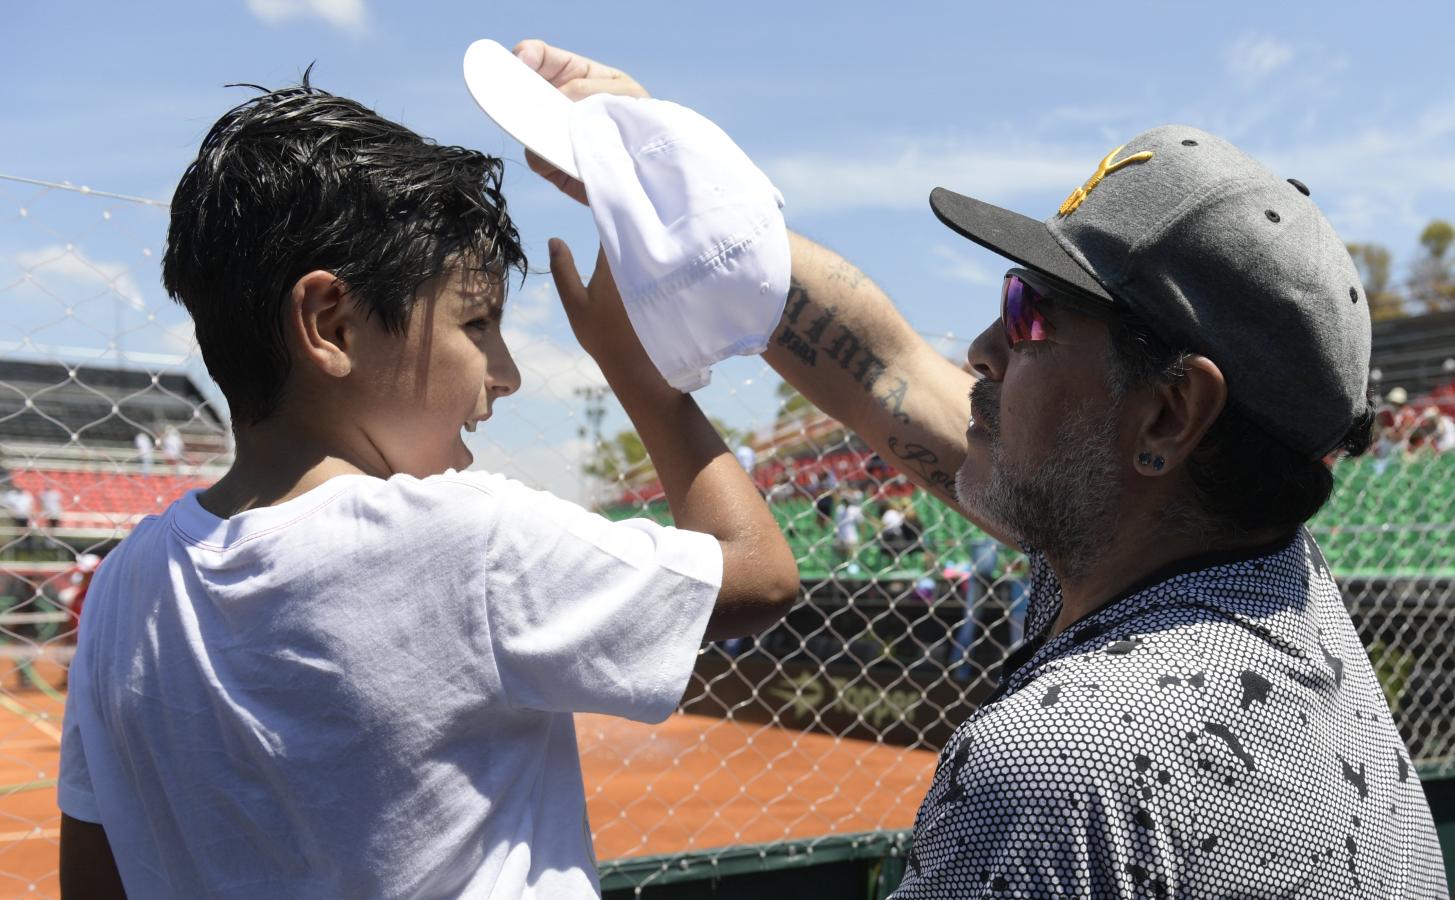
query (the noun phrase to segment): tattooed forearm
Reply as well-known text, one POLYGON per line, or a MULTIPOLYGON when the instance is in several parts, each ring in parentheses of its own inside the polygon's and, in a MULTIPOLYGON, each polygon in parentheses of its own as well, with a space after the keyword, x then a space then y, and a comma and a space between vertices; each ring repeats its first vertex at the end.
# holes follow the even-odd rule
POLYGON ((817 353, 815 348, 789 326, 785 325, 777 337, 777 343, 786 348, 802 361, 805 365, 812 367, 816 365, 817 359, 817 353))
POLYGON ((890 435, 887 442, 889 448, 902 465, 917 474, 931 487, 940 489, 951 499, 957 499, 955 475, 938 468, 939 456, 933 450, 918 443, 901 441, 897 436, 890 435))
POLYGON ((828 269, 827 276, 830 280, 844 284, 849 289, 858 288, 866 279, 864 273, 847 261, 842 259, 828 269))
POLYGON ((826 306, 799 331, 798 326, 810 299, 807 291, 798 281, 792 280, 784 313, 784 323, 775 342, 788 350, 806 366, 817 367, 819 360, 819 351, 850 374, 851 379, 892 414, 901 424, 910 424, 910 418, 904 409, 909 383, 904 378, 889 378, 884 390, 876 390, 887 371, 887 365, 871 348, 869 339, 848 326, 835 323, 839 313, 836 308, 826 306))

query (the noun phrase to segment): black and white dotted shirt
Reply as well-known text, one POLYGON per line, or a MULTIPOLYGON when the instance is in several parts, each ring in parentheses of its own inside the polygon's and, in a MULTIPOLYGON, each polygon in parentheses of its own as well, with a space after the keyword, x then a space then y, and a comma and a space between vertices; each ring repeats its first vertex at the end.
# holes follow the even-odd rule
POLYGON ((1061 609, 1060 589, 1043 557, 1033 553, 1027 635, 1039 635, 1011 653, 998 693, 958 728, 944 752, 917 819, 904 879, 894 898, 1049 897, 1302 897, 1447 898, 1446 882, 1430 810, 1375 675, 1314 539, 1301 529, 1291 540, 1239 554, 1201 557, 1161 571, 1048 641, 1043 636, 1061 609))

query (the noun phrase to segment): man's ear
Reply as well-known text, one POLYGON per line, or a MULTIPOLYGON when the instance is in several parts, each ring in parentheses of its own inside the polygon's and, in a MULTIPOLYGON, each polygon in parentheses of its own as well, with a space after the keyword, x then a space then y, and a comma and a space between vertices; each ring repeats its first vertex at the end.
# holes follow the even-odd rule
POLYGON ((1186 461, 1225 408, 1227 399, 1227 386, 1221 370, 1209 358, 1194 354, 1185 359, 1183 377, 1169 384, 1159 384, 1153 388, 1146 417, 1137 433, 1133 446, 1134 467, 1139 473, 1154 476, 1172 470, 1186 461))
POLYGON ((355 306, 347 293, 347 285, 326 270, 314 270, 301 277, 292 288, 289 299, 288 324, 290 342, 296 343, 301 359, 311 363, 320 371, 332 377, 344 377, 351 373, 356 330, 361 323, 355 306))

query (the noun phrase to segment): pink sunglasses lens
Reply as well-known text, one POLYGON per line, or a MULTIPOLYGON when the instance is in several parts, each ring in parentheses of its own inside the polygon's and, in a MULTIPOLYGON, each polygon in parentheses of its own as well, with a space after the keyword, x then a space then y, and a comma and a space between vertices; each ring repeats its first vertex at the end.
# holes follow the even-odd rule
POLYGON ((1041 341, 1049 337, 1046 323, 1036 307, 1042 298, 1037 290, 1015 275, 1008 275, 1005 280, 1003 290, 1002 317, 1007 338, 1011 346, 1027 341, 1041 341))

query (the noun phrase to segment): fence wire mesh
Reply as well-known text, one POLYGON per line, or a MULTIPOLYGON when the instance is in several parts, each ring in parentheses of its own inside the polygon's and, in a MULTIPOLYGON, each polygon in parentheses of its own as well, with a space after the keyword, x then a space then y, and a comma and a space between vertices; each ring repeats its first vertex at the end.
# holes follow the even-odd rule
MULTIPOLYGON (((756 638, 705 646, 678 715, 654 728, 592 715, 577 721, 590 816, 604 874, 628 857, 661 856, 663 873, 693 855, 711 860, 713 848, 908 826, 949 732, 990 692, 1004 654, 1023 636, 1026 561, 917 489, 834 422, 815 411, 756 359, 724 365, 704 400, 770 503, 799 560, 803 597, 783 623, 756 638)), ((168 217, 165 204, 85 188, 0 177, 0 501, 0 895, 57 896, 58 813, 54 792, 67 667, 91 574, 136 521, 225 472, 230 450, 225 407, 202 367, 186 316, 159 288, 159 257, 168 217)), ((1331 562, 1413 756, 1428 773, 1455 767, 1455 655, 1444 638, 1455 621, 1455 362, 1455 334, 1412 344, 1437 373, 1404 403, 1384 406, 1375 453, 1338 464, 1336 497, 1311 526, 1331 562)), ((535 275, 515 292, 505 331, 526 382, 488 432, 469 436, 479 465, 590 504, 609 517, 669 517, 649 468, 593 363, 570 342, 548 278, 535 275)), ((964 349, 953 335, 940 335, 944 350, 964 349)))

